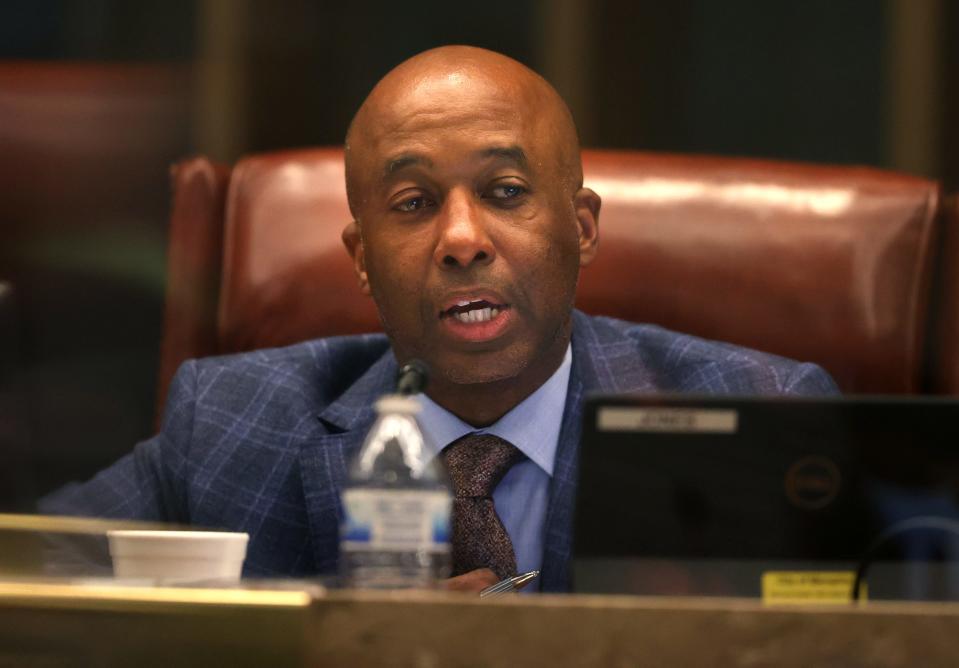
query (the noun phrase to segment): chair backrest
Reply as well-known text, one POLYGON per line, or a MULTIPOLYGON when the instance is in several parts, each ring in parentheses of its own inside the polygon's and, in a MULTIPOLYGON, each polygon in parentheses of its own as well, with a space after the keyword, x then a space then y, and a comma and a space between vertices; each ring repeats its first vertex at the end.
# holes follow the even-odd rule
POLYGON ((673 329, 740 344, 823 365, 846 392, 907 393, 919 391, 938 215, 939 189, 935 182, 867 168, 833 167, 726 158, 597 153, 587 157, 587 182, 604 197, 599 262, 583 275, 579 298, 585 310, 613 313, 630 320, 654 322, 673 329))
MULTIPOLYGON (((823 364, 847 392, 911 393, 919 390, 939 206, 939 188, 933 181, 866 168, 830 167, 744 159, 588 150, 583 153, 585 182, 603 197, 598 260, 582 273, 576 304, 588 312, 646 322, 823 364)), ((198 225, 199 215, 188 221, 182 202, 198 183, 211 185, 210 196, 200 208, 212 215, 204 224, 212 236, 223 234, 223 255, 207 262, 213 275, 222 260, 222 278, 215 284, 193 288, 218 292, 214 349, 164 351, 164 372, 191 355, 236 351, 289 343, 313 337, 376 330, 379 326, 373 303, 359 292, 339 234, 350 218, 343 181, 342 150, 330 148, 281 152, 245 158, 234 167, 224 194, 225 183, 196 173, 220 173, 203 158, 183 163, 175 171, 174 236, 179 225, 198 225), (216 217, 215 197, 225 198, 225 220, 216 217)), ((178 271, 171 258, 171 282, 178 271)))
POLYGON ((336 149, 289 152, 243 160, 235 167, 228 196, 224 249, 224 267, 220 302, 218 338, 223 350, 232 351, 285 344, 314 337, 377 331, 380 323, 373 302, 361 293, 348 255, 341 240, 342 229, 352 219, 346 201, 342 150, 336 149))
POLYGON ((225 202, 231 172, 226 166, 215 164, 202 157, 184 161, 171 168, 173 199, 167 256, 167 282, 163 331, 161 342, 157 404, 162 407, 170 381, 180 364, 187 359, 217 354, 222 349, 217 340, 217 317, 223 261, 225 202))

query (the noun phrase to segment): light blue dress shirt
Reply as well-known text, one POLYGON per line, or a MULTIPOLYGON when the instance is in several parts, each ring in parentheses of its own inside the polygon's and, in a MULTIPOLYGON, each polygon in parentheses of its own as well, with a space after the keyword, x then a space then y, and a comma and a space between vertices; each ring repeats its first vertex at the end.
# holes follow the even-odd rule
POLYGON ((470 433, 491 434, 501 437, 516 446, 526 457, 510 469, 493 492, 494 506, 512 541, 517 560, 517 573, 542 569, 545 523, 549 497, 549 485, 552 475, 568 387, 572 356, 570 347, 557 371, 538 389, 494 424, 481 429, 474 428, 423 395, 419 396, 422 407, 418 420, 433 457, 452 442, 470 433))

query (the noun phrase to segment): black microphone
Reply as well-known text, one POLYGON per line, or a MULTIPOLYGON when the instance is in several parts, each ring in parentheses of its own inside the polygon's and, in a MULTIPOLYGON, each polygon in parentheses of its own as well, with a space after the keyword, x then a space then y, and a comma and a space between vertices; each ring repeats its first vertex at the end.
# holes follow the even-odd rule
POLYGON ((429 369, 425 362, 417 359, 411 359, 408 363, 401 367, 397 373, 396 392, 401 395, 411 395, 419 393, 423 391, 427 385, 429 374, 429 369))

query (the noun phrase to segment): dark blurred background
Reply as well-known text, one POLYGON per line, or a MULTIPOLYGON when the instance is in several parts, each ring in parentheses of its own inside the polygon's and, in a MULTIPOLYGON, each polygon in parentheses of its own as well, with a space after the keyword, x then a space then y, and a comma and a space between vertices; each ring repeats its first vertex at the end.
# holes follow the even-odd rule
POLYGON ((760 0, 490 0, 474 3, 433 0, 324 2, 304 0, 3 0, 0 11, 0 378, 0 510, 26 509, 31 498, 71 478, 87 476, 151 434, 164 286, 169 165, 197 152, 228 162, 246 153, 303 145, 339 144, 352 114, 375 81, 402 59, 435 45, 464 42, 505 52, 546 75, 569 101, 586 146, 757 156, 819 162, 875 165, 941 179, 951 191, 959 185, 959 3, 942 0, 807 0, 801 3, 760 0))

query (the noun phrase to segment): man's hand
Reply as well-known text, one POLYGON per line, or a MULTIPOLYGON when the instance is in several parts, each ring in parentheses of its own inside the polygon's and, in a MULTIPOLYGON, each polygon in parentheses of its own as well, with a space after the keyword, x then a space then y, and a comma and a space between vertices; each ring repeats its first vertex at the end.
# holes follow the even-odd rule
POLYGON ((480 568, 443 581, 443 585, 447 590, 454 591, 478 593, 490 586, 497 583, 500 579, 488 568, 480 568))

